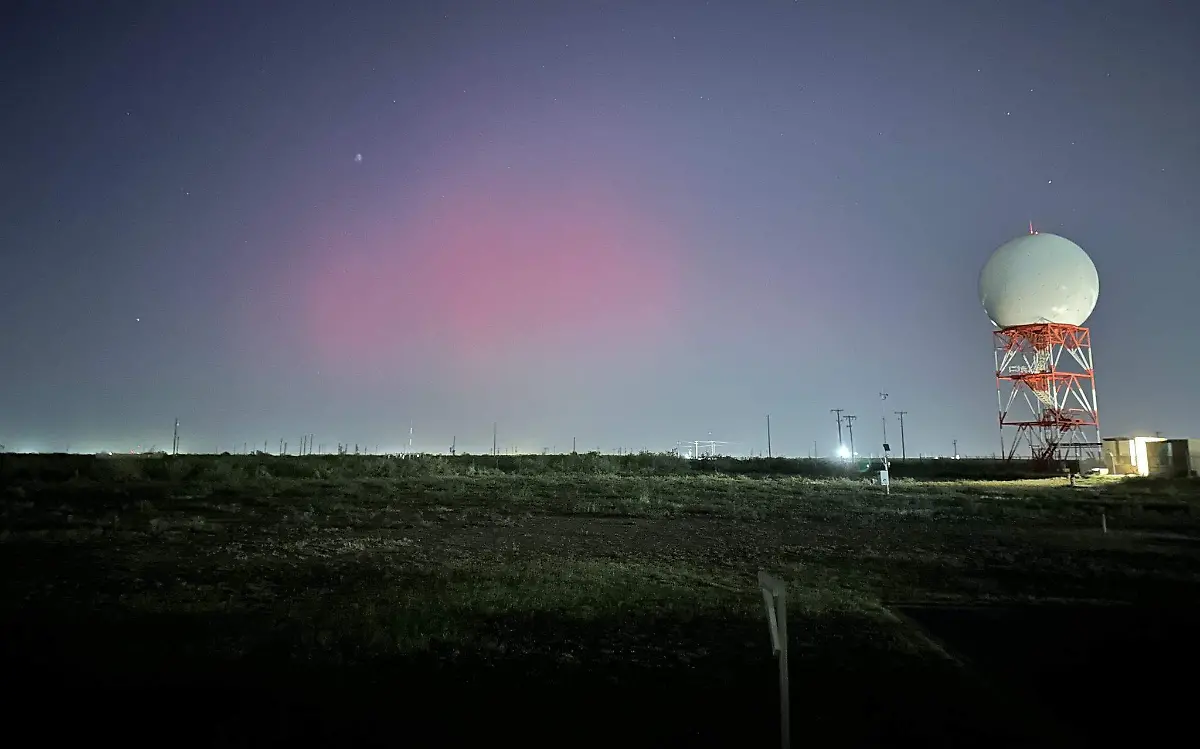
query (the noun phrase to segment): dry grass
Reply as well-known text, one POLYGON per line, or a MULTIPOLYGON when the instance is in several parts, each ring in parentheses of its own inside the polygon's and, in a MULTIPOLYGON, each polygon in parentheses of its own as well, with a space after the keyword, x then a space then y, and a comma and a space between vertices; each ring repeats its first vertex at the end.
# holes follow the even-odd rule
MULTIPOLYGON (((600 616, 715 611, 753 616, 758 604, 752 578, 759 567, 776 570, 792 584, 795 604, 819 612, 833 607, 867 612, 889 598, 973 599, 1018 594, 967 572, 1018 565, 1032 575, 1052 564, 1056 581, 1096 566, 1095 554, 1156 531, 1194 533, 1198 518, 1194 483, 1090 481, 1072 487, 1063 479, 1014 481, 896 482, 888 496, 877 485, 848 479, 754 478, 722 476, 514 475, 493 472, 408 478, 220 478, 230 472, 218 467, 193 480, 10 484, 5 490, 1 539, 9 553, 68 546, 103 561, 89 578, 53 581, 53 569, 31 570, 8 581, 9 600, 53 599, 61 584, 90 593, 85 606, 142 612, 254 612, 268 632, 246 633, 234 650, 252 650, 256 638, 297 620, 372 652, 430 647, 430 643, 472 644, 481 618, 548 612, 585 619, 600 616), (1110 535, 1099 535, 1100 512, 1109 514, 1110 535)), ((1161 574, 1122 568, 1127 574, 1161 574)))
MULTIPOLYGON (((157 662, 180 657, 235 660, 271 658, 342 666, 417 655, 447 663, 538 658, 561 666, 687 668, 725 657, 762 660, 766 637, 754 575, 766 568, 788 581, 797 657, 915 658, 932 651, 928 641, 888 614, 888 606, 914 602, 1140 601, 1194 596, 1200 583, 1200 496, 1196 482, 1090 480, 1071 487, 1065 480, 894 482, 890 495, 864 480, 714 475, 512 474, 488 469, 405 475, 391 468, 354 475, 337 469, 286 477, 213 459, 162 478, 61 476, 59 481, 10 479, 0 490, 0 558, 8 571, 0 583, 0 615, 57 622, 109 633, 103 647, 77 638, 73 656, 157 662), (1101 533, 1100 513, 1108 518, 1109 533, 1101 533)), ((9 647, 45 648, 37 631, 9 647)))

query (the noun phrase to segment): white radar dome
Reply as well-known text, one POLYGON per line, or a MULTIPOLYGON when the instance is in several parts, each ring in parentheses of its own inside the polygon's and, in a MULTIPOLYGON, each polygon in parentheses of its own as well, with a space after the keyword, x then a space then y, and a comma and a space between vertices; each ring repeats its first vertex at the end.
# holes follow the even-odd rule
POLYGON ((1047 233, 1033 233, 1015 238, 995 250, 981 271, 979 285, 981 303, 993 324, 1000 328, 1048 322, 1081 326, 1096 307, 1099 289, 1098 273, 1092 261, 1082 248, 1064 237, 1047 233))

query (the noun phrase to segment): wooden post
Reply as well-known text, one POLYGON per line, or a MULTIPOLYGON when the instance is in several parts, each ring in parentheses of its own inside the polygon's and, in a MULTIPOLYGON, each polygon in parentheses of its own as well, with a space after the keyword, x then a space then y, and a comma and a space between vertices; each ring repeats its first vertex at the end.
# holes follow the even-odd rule
POLYGON ((777 656, 779 665, 780 716, 780 740, 782 749, 790 749, 790 704, 788 674, 788 650, 786 606, 786 584, 761 570, 757 575, 766 610, 773 653, 777 656))

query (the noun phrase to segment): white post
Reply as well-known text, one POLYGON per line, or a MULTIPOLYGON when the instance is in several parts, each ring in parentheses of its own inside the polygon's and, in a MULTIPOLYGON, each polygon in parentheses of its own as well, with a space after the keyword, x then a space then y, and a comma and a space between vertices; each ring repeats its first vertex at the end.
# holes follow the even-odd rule
POLYGON ((780 715, 780 737, 782 749, 790 749, 790 703, 788 685, 788 675, 786 609, 786 584, 761 570, 757 575, 767 615, 773 654, 777 655, 779 666, 780 715))
POLYGON ((880 482, 885 488, 885 494, 890 496, 890 462, 889 460, 890 446, 886 441, 882 444, 883 450, 883 469, 879 475, 880 482))

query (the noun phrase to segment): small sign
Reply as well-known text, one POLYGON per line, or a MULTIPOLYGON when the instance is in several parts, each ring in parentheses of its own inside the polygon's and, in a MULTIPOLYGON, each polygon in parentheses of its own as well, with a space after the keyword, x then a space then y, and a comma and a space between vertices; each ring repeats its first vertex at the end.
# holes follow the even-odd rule
POLYGON ((885 486, 889 486, 889 471, 885 470, 881 470, 879 473, 879 477, 880 485, 885 486))

